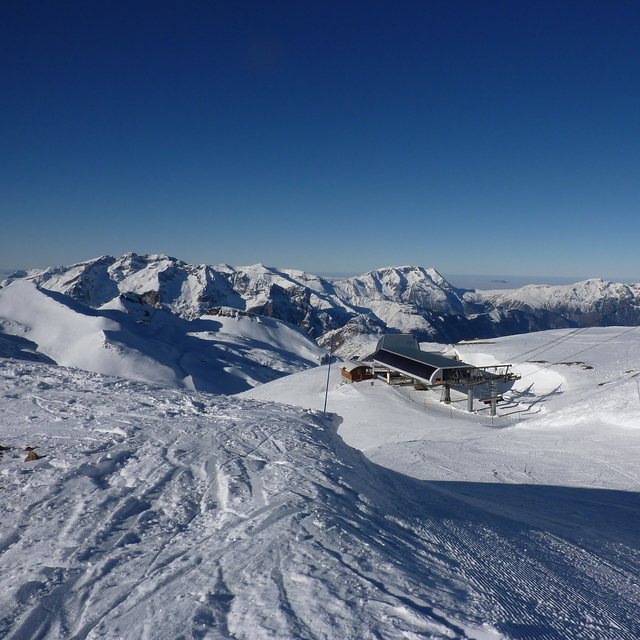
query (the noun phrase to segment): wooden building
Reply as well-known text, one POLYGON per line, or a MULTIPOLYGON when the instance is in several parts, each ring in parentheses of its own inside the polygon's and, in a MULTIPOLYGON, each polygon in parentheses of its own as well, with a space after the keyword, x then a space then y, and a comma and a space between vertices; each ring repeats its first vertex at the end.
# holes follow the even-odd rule
POLYGON ((341 368, 342 377, 350 382, 354 382, 373 379, 374 374, 372 365, 361 362, 353 361, 345 361, 341 368))

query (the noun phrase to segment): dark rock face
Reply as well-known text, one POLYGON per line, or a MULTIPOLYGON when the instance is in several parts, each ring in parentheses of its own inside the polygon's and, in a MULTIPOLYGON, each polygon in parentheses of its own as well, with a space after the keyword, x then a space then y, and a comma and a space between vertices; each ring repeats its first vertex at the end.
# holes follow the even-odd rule
POLYGON ((325 347, 332 338, 336 352, 353 353, 352 345, 360 339, 364 349, 378 335, 392 331, 411 332, 420 340, 449 343, 472 338, 489 338, 556 328, 617 325, 632 326, 640 322, 640 285, 617 284, 594 279, 567 286, 530 285, 521 289, 492 291, 469 291, 456 289, 434 270, 411 266, 381 269, 356 277, 332 282, 300 271, 270 268, 260 265, 245 267, 191 265, 164 255, 140 256, 130 253, 118 258, 107 256, 70 266, 12 274, 1 286, 21 277, 32 280, 40 287, 65 294, 88 306, 98 307, 122 294, 156 308, 161 308, 187 319, 199 317, 215 307, 230 307, 288 322, 301 328, 325 347))

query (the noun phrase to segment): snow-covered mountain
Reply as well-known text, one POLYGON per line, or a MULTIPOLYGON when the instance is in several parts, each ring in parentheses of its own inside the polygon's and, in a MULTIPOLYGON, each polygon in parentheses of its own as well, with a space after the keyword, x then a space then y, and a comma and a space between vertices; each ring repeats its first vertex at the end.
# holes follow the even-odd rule
POLYGON ((538 330, 534 319, 537 319, 541 329, 559 327, 565 323, 569 326, 609 326, 613 325, 632 326, 640 321, 640 285, 607 282, 597 278, 570 285, 530 285, 514 290, 466 292, 463 297, 466 312, 472 311, 477 305, 484 313, 489 308, 508 312, 517 311, 526 315, 538 330))
MULTIPOLYGON (((215 307, 199 318, 189 320, 148 304, 136 293, 119 294, 95 309, 80 303, 71 297, 42 288, 27 280, 19 280, 0 290, 0 356, 43 361, 80 368, 90 371, 161 384, 226 394, 239 392, 276 378, 320 364, 327 353, 298 328, 284 322, 225 307, 215 307)), ((92 299, 101 302, 96 293, 92 299)))
POLYGON ((502 291, 471 291, 456 289, 433 269, 411 266, 375 270, 361 276, 332 281, 300 271, 270 268, 260 264, 248 267, 193 265, 162 255, 139 256, 131 253, 118 258, 107 256, 70 266, 17 273, 5 280, 3 286, 20 279, 31 281, 41 288, 64 294, 96 310, 121 295, 133 297, 157 309, 162 309, 191 322, 216 307, 230 307, 297 325, 322 346, 328 347, 332 340, 337 353, 346 357, 361 356, 370 353, 377 336, 386 331, 411 331, 421 340, 448 343, 470 338, 487 338, 557 328, 596 325, 632 325, 640 321, 640 285, 616 284, 595 279, 569 286, 530 285, 521 289, 502 291))
POLYGON ((179 260, 162 255, 140 256, 130 253, 117 259, 107 256, 70 266, 23 272, 13 275, 1 284, 7 284, 16 279, 23 278, 32 281, 40 287, 67 295, 93 308, 100 307, 121 294, 134 294, 152 306, 166 310, 185 319, 199 318, 214 307, 226 306, 283 320, 302 327, 311 335, 323 329, 315 317, 321 309, 332 305, 323 299, 327 297, 326 281, 299 271, 270 269, 261 265, 239 268, 222 265, 189 265, 179 260))

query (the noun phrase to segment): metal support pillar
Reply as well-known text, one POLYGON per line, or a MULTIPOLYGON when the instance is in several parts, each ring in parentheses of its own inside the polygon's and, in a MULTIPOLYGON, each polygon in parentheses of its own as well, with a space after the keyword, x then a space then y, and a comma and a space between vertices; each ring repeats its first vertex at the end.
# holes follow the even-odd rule
POLYGON ((489 384, 490 394, 490 407, 491 409, 490 414, 492 417, 496 416, 497 410, 497 401, 498 399, 497 394, 498 394, 496 382, 492 379, 489 384))
POLYGON ((444 395, 443 402, 446 404, 451 404, 450 386, 447 384, 444 385, 444 391, 443 389, 444 395))
POLYGON ((474 387, 470 385, 471 386, 468 386, 467 409, 469 412, 473 412, 474 400, 474 387))

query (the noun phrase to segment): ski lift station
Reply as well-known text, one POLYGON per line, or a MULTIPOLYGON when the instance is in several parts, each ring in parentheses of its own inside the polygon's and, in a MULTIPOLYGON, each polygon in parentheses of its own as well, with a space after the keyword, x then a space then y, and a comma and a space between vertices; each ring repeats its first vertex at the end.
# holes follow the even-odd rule
POLYGON ((376 366, 375 371, 386 375, 389 385, 394 378, 398 383, 411 383, 418 387, 427 388, 442 388, 443 392, 442 400, 446 403, 451 403, 451 388, 467 393, 467 411, 473 411, 474 396, 478 396, 479 400, 491 406, 491 415, 495 415, 497 402, 502 401, 502 393, 508 390, 519 377, 511 371, 511 365, 499 365, 479 367, 437 354, 421 350, 416 338, 410 334, 389 334, 380 338, 372 358, 376 366))

